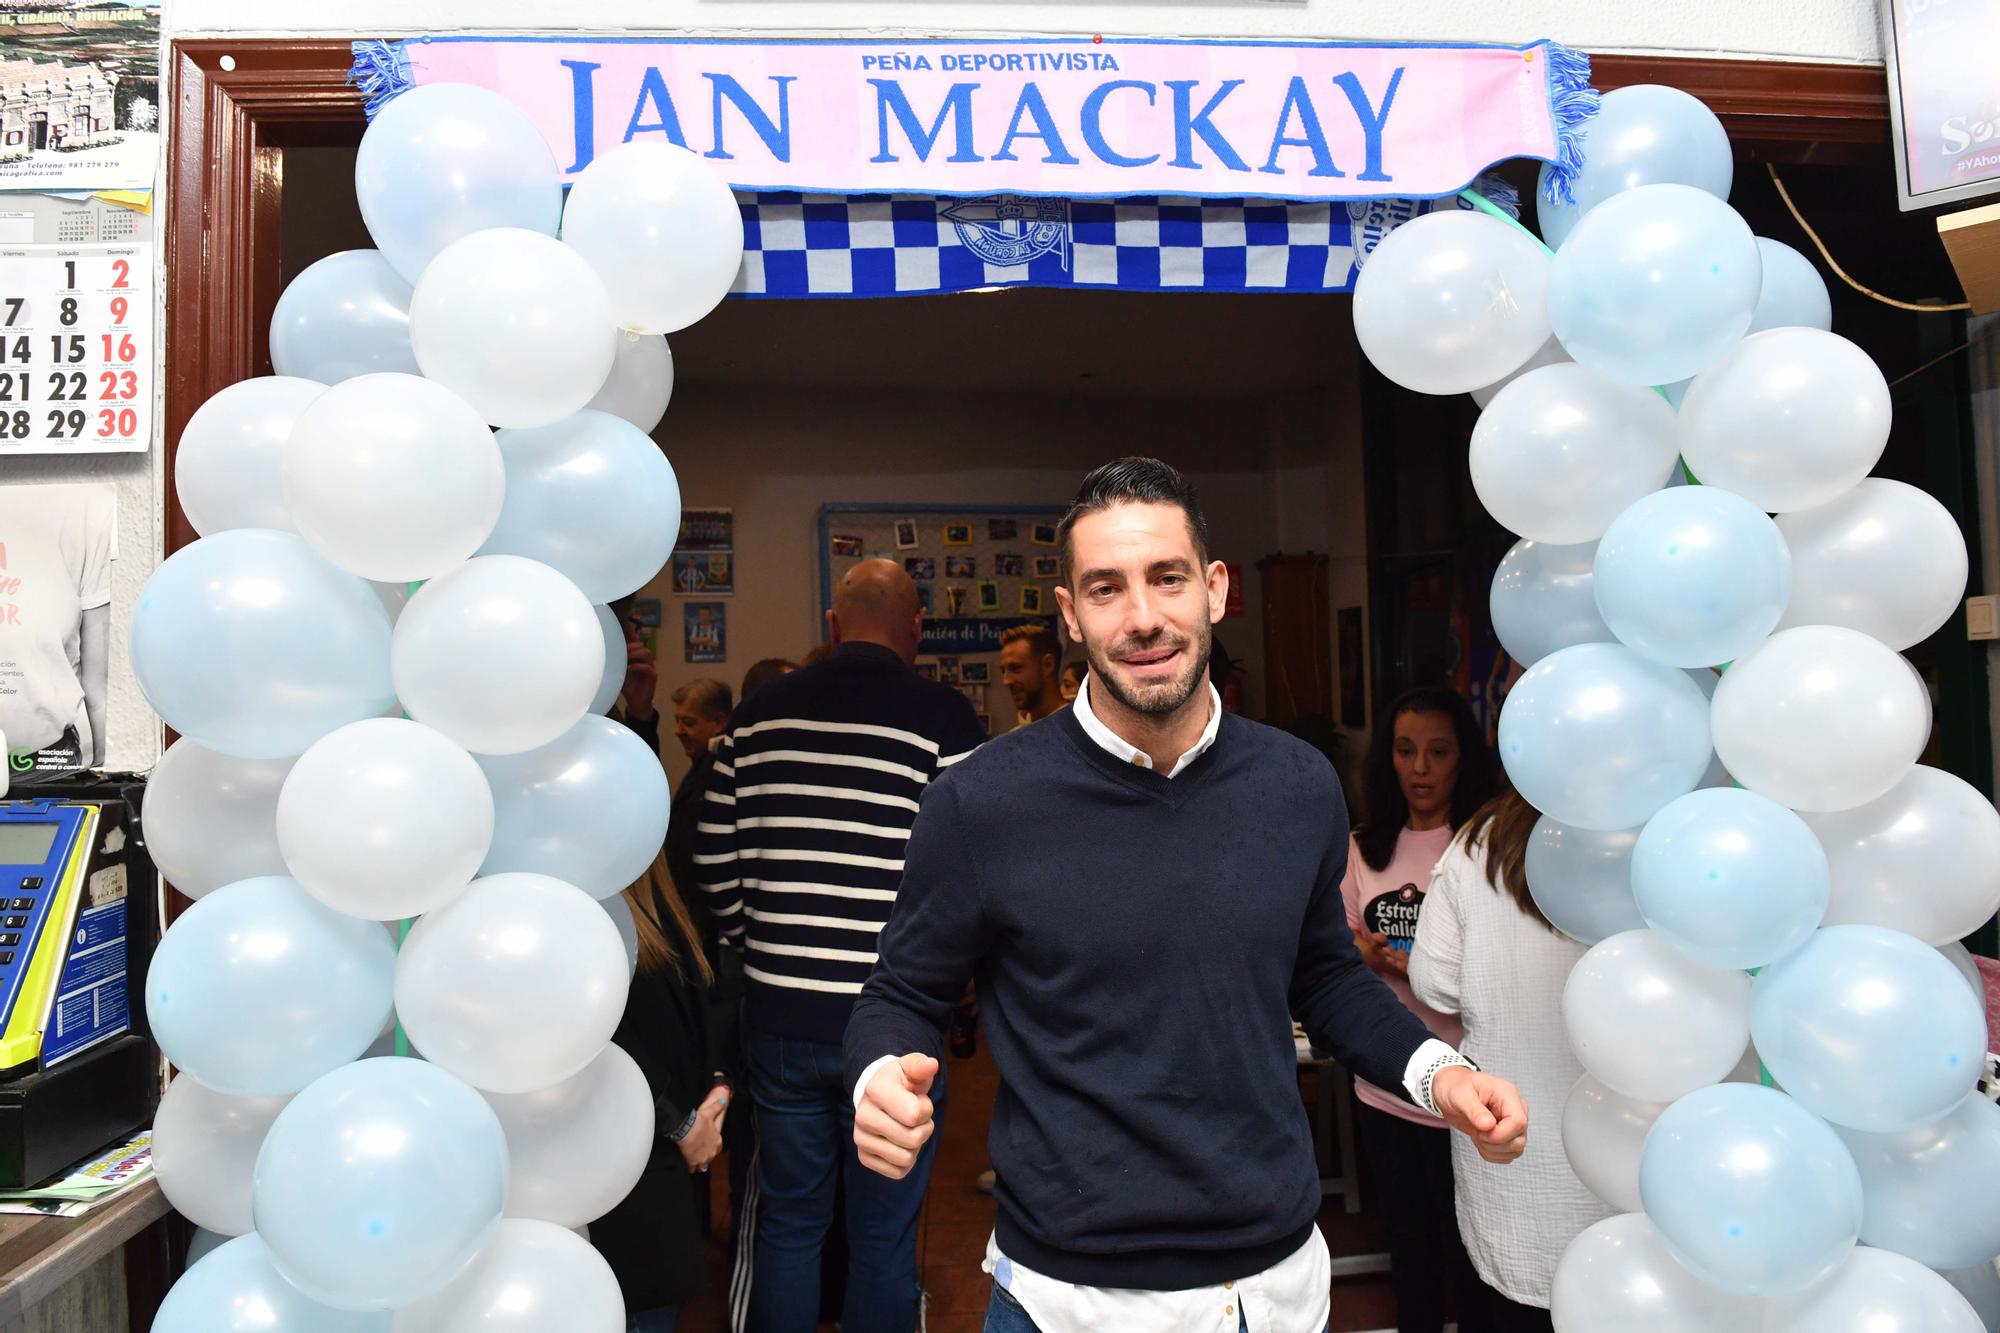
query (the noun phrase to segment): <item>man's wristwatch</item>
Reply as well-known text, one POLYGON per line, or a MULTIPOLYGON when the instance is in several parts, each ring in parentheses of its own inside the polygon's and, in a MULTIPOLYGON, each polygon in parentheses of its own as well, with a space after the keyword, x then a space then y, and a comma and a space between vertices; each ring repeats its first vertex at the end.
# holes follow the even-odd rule
POLYGON ((1433 1094, 1433 1083, 1436 1076, 1447 1068, 1460 1067, 1477 1072, 1479 1067, 1473 1062, 1456 1052, 1436 1058, 1424 1072, 1419 1082, 1420 1104, 1433 1115, 1441 1115, 1433 1094))

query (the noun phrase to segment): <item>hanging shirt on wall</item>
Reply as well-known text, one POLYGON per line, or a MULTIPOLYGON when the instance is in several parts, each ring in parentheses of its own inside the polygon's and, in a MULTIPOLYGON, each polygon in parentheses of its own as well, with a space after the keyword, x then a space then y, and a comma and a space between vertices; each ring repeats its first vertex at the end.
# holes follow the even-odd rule
POLYGON ((94 741, 85 696, 82 627, 84 613, 109 606, 111 598, 111 562, 115 557, 115 497, 108 484, 0 487, 0 725, 10 754, 48 752, 39 766, 76 767, 90 763, 94 741))

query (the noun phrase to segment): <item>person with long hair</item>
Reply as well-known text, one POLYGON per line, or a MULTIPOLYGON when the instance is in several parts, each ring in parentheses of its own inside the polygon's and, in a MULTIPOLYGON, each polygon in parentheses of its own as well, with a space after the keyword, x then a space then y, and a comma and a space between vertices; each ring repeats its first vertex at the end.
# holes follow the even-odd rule
MULTIPOLYGON (((1553 928, 1530 895, 1525 866, 1526 849, 1540 812, 1511 789, 1474 812, 1437 863, 1418 928, 1408 976, 1417 998, 1438 1012, 1458 1014, 1463 1026, 1462 1054, 1476 1063, 1508 1068, 1531 1106, 1561 1107, 1582 1072, 1562 1026, 1561 997, 1567 975, 1586 948, 1553 928)), ((1612 1212, 1585 1188, 1569 1166, 1559 1135, 1531 1136, 1523 1157, 1504 1173, 1488 1169, 1475 1155, 1452 1152, 1461 1234, 1485 1290, 1485 1325, 1499 1333, 1549 1332, 1552 1278, 1560 1256, 1577 1235, 1612 1212)))
POLYGON ((726 1052, 712 1041, 709 993, 714 980, 697 928, 674 885, 662 853, 643 876, 621 894, 637 928, 638 959, 628 1004, 613 1039, 642 1069, 654 1100, 656 1137, 652 1154, 638 1183, 619 1205, 590 1225, 590 1238, 611 1265, 626 1299, 630 1333, 673 1333, 681 1305, 699 1293, 708 1281, 697 1192, 707 1190, 707 1169, 722 1147, 722 1122, 733 1093, 726 1052))
MULTIPOLYGON (((1364 818, 1351 839, 1341 888, 1349 927, 1365 961, 1431 1032, 1450 1044, 1460 1039, 1457 1019, 1426 1006, 1412 994, 1408 978, 1410 954, 1433 870, 1460 825, 1492 795, 1493 759, 1469 702, 1450 688, 1419 688, 1397 698, 1375 730, 1363 775, 1364 818)), ((1475 1307, 1481 1297, 1458 1233, 1446 1122, 1404 1097, 1356 1078, 1364 1144, 1387 1219, 1391 1273, 1401 1333, 1443 1333, 1449 1292, 1462 1313, 1475 1307)), ((1474 1328, 1461 1312, 1460 1329, 1474 1328)))

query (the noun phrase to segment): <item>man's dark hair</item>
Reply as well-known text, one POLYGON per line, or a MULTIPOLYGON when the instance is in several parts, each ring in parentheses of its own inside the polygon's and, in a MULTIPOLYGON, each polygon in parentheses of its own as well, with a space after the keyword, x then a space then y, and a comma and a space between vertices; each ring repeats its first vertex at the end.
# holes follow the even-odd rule
POLYGON ((739 699, 745 702, 762 686, 770 681, 796 670, 798 664, 787 659, 774 657, 759 660, 748 668, 743 679, 739 699))
POLYGON ((1082 518, 1122 503, 1163 504, 1179 506, 1186 517, 1199 565, 1208 563, 1209 534, 1193 485, 1183 473, 1161 460, 1131 455, 1100 466, 1087 475, 1058 528, 1063 583, 1069 584, 1074 572, 1071 538, 1074 525, 1082 518))
POLYGON ((1032 622, 1012 626, 1001 635, 1002 646, 1019 641, 1026 641, 1030 646, 1030 650, 1036 657, 1049 656, 1055 661, 1057 671, 1061 668, 1063 657, 1062 646, 1053 629, 1045 622, 1032 622))

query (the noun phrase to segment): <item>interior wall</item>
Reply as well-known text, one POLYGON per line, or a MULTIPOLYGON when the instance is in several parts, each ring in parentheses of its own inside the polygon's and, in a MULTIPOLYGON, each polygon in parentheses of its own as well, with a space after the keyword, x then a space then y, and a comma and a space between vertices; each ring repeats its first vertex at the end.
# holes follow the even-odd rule
POLYGON ((169 0, 168 22, 174 34, 316 34, 413 35, 467 30, 609 32, 841 31, 885 35, 948 33, 1072 33, 1523 42, 1549 36, 1590 51, 1866 62, 1881 61, 1876 0, 1684 0, 1671 4, 1607 3, 1603 0, 1512 0, 1505 4, 1450 0, 1418 5, 1402 0, 1204 0, 1187 3, 1063 3, 1059 0, 989 0, 985 3, 921 3, 899 0, 596 0, 553 7, 545 0, 169 0))
MULTIPOLYGON (((673 691, 691 679, 712 675, 737 688, 748 665, 771 655, 797 660, 820 638, 817 512, 823 503, 1014 505, 1064 505, 1090 467, 1127 452, 1154 453, 1189 472, 1200 493, 1217 558, 1242 566, 1248 579, 1244 616, 1225 621, 1217 632, 1244 668, 1254 708, 1261 708, 1263 654, 1254 562, 1272 549, 1281 524, 1265 464, 1271 447, 1263 404, 1253 401, 1162 402, 1137 399, 696 384, 680 389, 657 434, 677 472, 686 505, 734 509, 737 587, 727 609, 726 661, 719 666, 684 662, 680 608, 666 573, 645 591, 663 602, 657 703, 665 714, 673 691)), ((1297 545, 1326 550, 1327 532, 1291 514, 1297 545)), ((676 751, 668 756, 676 780, 686 765, 676 751)), ((1324 494, 1327 481, 1315 475, 1310 481, 1324 494)), ((993 711, 1002 712, 996 681, 993 711)))

